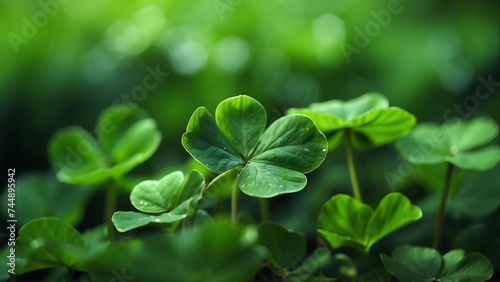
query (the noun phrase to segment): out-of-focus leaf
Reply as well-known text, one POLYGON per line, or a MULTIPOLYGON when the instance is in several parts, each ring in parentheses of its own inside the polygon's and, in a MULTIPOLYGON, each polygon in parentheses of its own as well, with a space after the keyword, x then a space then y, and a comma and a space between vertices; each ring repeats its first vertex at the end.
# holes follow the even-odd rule
POLYGON ((129 104, 121 104, 107 109, 99 116, 96 127, 92 132, 95 136, 78 126, 67 127, 55 133, 49 142, 49 154, 53 166, 57 172, 57 176, 60 181, 72 184, 94 184, 102 182, 112 177, 116 178, 121 176, 149 158, 156 151, 161 139, 161 135, 157 129, 155 121, 147 117, 146 113, 135 105, 129 104))
POLYGON ((90 262, 88 266, 93 281, 108 281, 116 277, 112 270, 118 273, 125 273, 129 276, 139 278, 143 281, 189 281, 244 281, 250 278, 257 271, 259 261, 265 257, 265 249, 256 245, 257 231, 253 228, 240 228, 228 220, 217 219, 204 225, 198 225, 193 229, 189 229, 180 234, 166 236, 158 235, 140 240, 122 241, 117 244, 111 245, 101 257, 90 262))
POLYGON ((321 131, 329 137, 329 148, 334 150, 340 143, 341 139, 344 134, 350 134, 353 145, 359 149, 365 149, 377 147, 392 142, 398 138, 407 134, 415 124, 416 120, 414 116, 401 108, 395 107, 390 107, 387 98, 382 94, 373 92, 365 94, 361 96, 347 101, 337 100, 332 100, 324 102, 311 104, 308 108, 293 108, 288 110, 289 114, 300 113, 311 117, 321 131))
POLYGON ((306 252, 306 240, 304 236, 297 232, 289 231, 277 224, 270 222, 263 222, 258 227, 258 231, 259 235, 258 239, 258 243, 269 250, 269 256, 271 261, 282 270, 292 267, 302 259, 306 252))
MULTIPOLYGON (((16 204, 14 208, 17 222, 21 226, 25 225, 28 221, 38 218, 52 216, 57 217, 70 224, 78 224, 81 220, 84 213, 86 203, 93 191, 90 187, 80 186, 73 186, 59 182, 52 173, 43 174, 39 172, 34 172, 22 175, 16 178, 15 186, 16 204)), ((2 205, 4 210, 7 211, 7 197, 8 191, 6 188, 2 194, 2 205)))
POLYGON ((483 147, 498 135, 498 124, 490 118, 486 117, 480 117, 467 121, 458 121, 445 123, 441 126, 431 123, 425 123, 417 125, 409 135, 401 139, 396 142, 396 147, 405 159, 414 164, 436 164, 448 162, 460 168, 470 170, 487 170, 493 168, 500 160, 500 146, 494 145, 483 147))
POLYGON ((409 246, 401 246, 394 250, 391 257, 381 253, 382 261, 386 269, 394 276, 402 282, 411 281, 417 282, 446 281, 485 281, 489 279, 493 276, 493 268, 488 259, 479 253, 471 253, 466 256, 464 251, 459 249, 451 251, 442 256, 435 250, 430 248, 409 246))

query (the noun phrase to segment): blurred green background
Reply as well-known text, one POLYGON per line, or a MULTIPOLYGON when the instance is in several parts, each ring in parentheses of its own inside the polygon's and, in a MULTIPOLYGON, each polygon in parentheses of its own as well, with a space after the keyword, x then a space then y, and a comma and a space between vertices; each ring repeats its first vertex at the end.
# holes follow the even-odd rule
MULTIPOLYGON (((196 108, 203 105, 213 112, 218 103, 228 97, 244 94, 254 97, 265 106, 270 122, 280 117, 290 107, 305 107, 314 102, 336 99, 351 99, 367 92, 378 91, 386 95, 393 106, 399 106, 416 115, 419 122, 428 121, 439 123, 454 117, 470 118, 479 115, 488 115, 500 122, 500 3, 496 1, 355 1, 300 0, 296 1, 229 0, 175 1, 73 1, 69 0, 15 1, 1 0, 0 30, 2 34, 0 48, 0 153, 3 169, 14 167, 18 175, 34 171, 51 170, 47 155, 47 143, 54 132, 63 127, 76 124, 92 131, 97 116, 103 109, 128 99, 146 110, 157 120, 163 139, 159 149, 152 158, 131 173, 139 175, 151 175, 186 167, 190 159, 179 141, 190 117, 196 108), (152 70, 162 73, 157 82, 147 78, 152 70)), ((320 206, 334 193, 351 191, 343 148, 329 153, 324 165, 309 176, 310 183, 303 192, 270 200, 274 216, 286 225, 305 233, 314 241, 315 226, 306 223, 315 222, 320 206)), ((387 183, 383 172, 395 172, 402 162, 391 144, 376 150, 355 154, 360 183, 370 205, 376 203, 387 193, 395 189, 403 191, 414 200, 431 201, 424 197, 433 190, 415 175, 394 187, 387 183)), ((469 219, 458 216, 452 228, 444 229, 461 243, 448 241, 446 247, 458 247, 485 252, 497 269, 500 259, 490 245, 500 246, 498 222, 498 197, 487 217, 469 219), (489 234, 487 240, 480 235, 489 234)), ((406 233, 404 240, 396 235, 385 242, 428 244, 434 224, 432 218, 406 233)), ((498 168, 484 176, 478 171, 465 176, 479 181, 477 187, 494 186, 492 195, 499 196, 498 168)))

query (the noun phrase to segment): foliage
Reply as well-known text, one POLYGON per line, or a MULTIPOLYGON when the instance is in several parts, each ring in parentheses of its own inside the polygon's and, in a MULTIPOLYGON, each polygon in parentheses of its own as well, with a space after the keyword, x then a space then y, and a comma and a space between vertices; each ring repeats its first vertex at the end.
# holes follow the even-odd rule
POLYGON ((465 251, 458 249, 449 251, 442 256, 434 249, 422 247, 406 246, 400 246, 394 250, 391 257, 381 253, 381 257, 385 267, 391 274, 403 282, 410 281, 418 282, 433 281, 485 281, 490 279, 493 274, 493 268, 490 262, 481 254, 476 252, 465 255, 465 251))
POLYGON ((396 146, 401 154, 410 162, 416 164, 435 164, 448 162, 462 169, 485 170, 493 168, 500 160, 500 146, 496 145, 485 146, 497 136, 499 131, 497 122, 488 117, 479 117, 468 121, 451 121, 440 126, 430 123, 424 123, 420 124, 413 130, 409 136, 402 138, 396 142, 396 146))
POLYGON ((117 244, 111 245, 99 259, 90 262, 88 266, 91 270, 91 277, 96 281, 108 281, 116 277, 111 270, 118 270, 125 269, 128 276, 137 277, 144 281, 157 281, 160 274, 162 281, 242 281, 252 276, 258 270, 258 263, 265 255, 265 250, 255 244, 258 235, 254 227, 243 228, 233 225, 230 221, 223 219, 216 219, 214 222, 188 230, 180 234, 172 235, 156 235, 141 239, 125 240, 117 244))
POLYGON ((422 217, 422 212, 419 207, 412 205, 408 198, 400 193, 395 192, 386 195, 380 202, 375 211, 368 205, 361 202, 348 195, 340 194, 333 196, 330 200, 326 202, 321 211, 318 220, 318 233, 322 235, 330 244, 333 248, 337 248, 345 246, 355 247, 368 252, 372 245, 392 232, 422 217))
MULTIPOLYGON (((398 140, 396 146, 403 156, 414 164, 447 164, 443 171, 440 166, 419 168, 422 178, 433 187, 444 186, 434 238, 434 249, 407 246, 408 233, 400 239, 376 244, 386 237, 409 232, 410 224, 423 218, 422 209, 404 195, 414 195, 413 191, 387 193, 374 209, 360 197, 350 144, 362 149, 382 146, 407 134, 416 121, 413 115, 399 108, 389 107, 386 97, 377 93, 369 93, 345 102, 337 100, 314 104, 308 109, 291 109, 290 114, 269 123, 265 108, 254 98, 242 95, 223 100, 217 107, 214 118, 205 107, 198 108, 191 117, 180 143, 198 164, 187 164, 189 175, 178 169, 141 179, 159 179, 138 181, 129 194, 130 204, 139 211, 116 211, 117 191, 123 191, 124 175, 153 155, 161 138, 155 123, 142 109, 125 104, 106 109, 98 119, 96 138, 80 127, 71 127, 55 133, 48 147, 59 181, 71 183, 99 184, 107 190, 105 220, 108 225, 86 230, 83 234, 73 227, 83 215, 73 210, 82 206, 92 190, 82 186, 69 187, 36 174, 23 176, 12 189, 23 189, 18 196, 25 204, 33 200, 27 194, 37 195, 44 203, 32 201, 33 209, 19 208, 24 221, 36 217, 21 228, 16 242, 16 272, 13 277, 22 279, 43 270, 59 280, 66 270, 67 280, 75 279, 75 271, 85 273, 80 275, 96 281, 139 278, 143 281, 222 281, 273 280, 294 281, 387 281, 390 274, 402 281, 485 281, 493 276, 494 269, 491 261, 479 252, 466 253, 458 247, 441 256, 438 249, 446 201, 451 186, 450 209, 455 213, 459 211, 481 217, 498 209, 498 203, 484 199, 497 192, 494 187, 475 194, 473 183, 494 178, 494 173, 483 178, 452 177, 452 167, 481 170, 493 168, 498 161, 496 144, 484 147, 498 135, 498 124, 487 117, 444 124, 441 128, 434 125, 417 125, 409 135, 398 140), (269 198, 301 191, 307 184, 306 174, 318 168, 326 157, 328 146, 335 147, 339 135, 346 137, 349 169, 356 197, 337 192, 325 204, 322 200, 312 217, 317 218, 317 229, 311 232, 320 236, 319 245, 310 251, 310 235, 281 219, 278 223, 272 221, 269 198), (366 261, 362 264, 356 253, 333 253, 325 247, 323 238, 331 248, 353 247, 361 250, 366 261), (234 182, 231 197, 232 222, 225 216, 227 192, 228 180, 234 182), (379 260, 373 262, 371 252, 389 249, 388 245, 394 248, 392 258, 382 253, 379 260), (259 197, 262 222, 255 220, 252 197, 259 197), (441 143, 427 143, 429 134, 439 134, 441 143), (238 215, 237 204, 239 199, 246 210, 238 215), (115 241, 114 228, 120 232, 128 232, 115 241), (429 149, 419 156, 412 152, 417 149, 429 149), (67 201, 59 207, 50 207, 62 201, 67 201), (162 228, 148 228, 149 223, 162 228), (382 264, 387 271, 381 276, 382 264), (239 189, 246 194, 238 197, 239 189)), ((295 209, 305 212, 307 205, 287 206, 288 216, 296 217, 295 209)), ((325 195, 314 181, 307 190, 325 195)), ((436 208, 435 200, 422 206, 436 208)), ((320 178, 331 179, 318 169, 320 178)), ((13 209, 15 204, 8 200, 8 208, 13 209)), ((5 247, 0 253, 9 254, 9 249, 5 247)), ((380 193, 381 187, 376 187, 372 193, 380 193)))
POLYGON ((316 169, 323 161, 326 156, 327 150, 326 139, 310 119, 303 115, 292 115, 283 117, 277 120, 266 129, 266 112, 262 105, 253 98, 243 95, 223 100, 217 107, 214 119, 205 107, 198 108, 193 114, 188 124, 186 132, 182 138, 183 147, 198 161, 212 171, 218 173, 225 173, 235 168, 241 171, 238 181, 238 185, 245 194, 256 197, 268 198, 287 193, 298 192, 305 187, 307 180, 304 174, 316 169))
POLYGON ((49 144, 49 154, 60 181, 73 184, 96 184, 112 178, 118 178, 149 158, 156 151, 161 139, 161 135, 156 127, 156 122, 147 116, 146 112, 134 105, 123 104, 104 110, 97 120, 95 129, 91 133, 78 126, 74 126, 62 129, 55 133, 49 144))
POLYGON ((133 206, 143 213, 131 212, 124 212, 118 211, 113 214, 112 220, 117 230, 123 232, 152 223, 172 223, 184 219, 190 214, 201 198, 201 193, 204 186, 204 178, 198 171, 193 170, 185 180, 182 171, 177 171, 169 174, 157 181, 148 180, 140 183, 134 187, 130 195, 130 199, 133 206), (158 215, 145 214, 147 213, 153 213, 158 215))
POLYGON ((319 129, 327 135, 330 149, 336 148, 342 140, 345 134, 349 135, 355 148, 364 149, 376 147, 392 142, 398 138, 407 134, 415 124, 416 120, 414 116, 401 108, 395 107, 389 107, 389 103, 386 97, 379 93, 368 93, 358 97, 347 101, 337 100, 332 100, 324 102, 311 104, 308 108, 297 109, 291 108, 288 113, 300 113, 305 114, 313 119, 319 129))

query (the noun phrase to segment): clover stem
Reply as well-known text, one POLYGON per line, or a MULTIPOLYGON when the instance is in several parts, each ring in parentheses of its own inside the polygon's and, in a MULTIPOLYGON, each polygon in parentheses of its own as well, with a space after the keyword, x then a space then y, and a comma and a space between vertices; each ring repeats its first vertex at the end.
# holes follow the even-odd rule
POLYGON ((440 203, 437 220, 436 224, 436 228, 434 236, 433 244, 433 248, 437 250, 438 249, 441 233, 442 228, 445 209, 446 205, 446 201, 448 197, 451 180, 453 165, 450 163, 448 163, 446 172, 445 181, 444 187, 440 203))
POLYGON ((264 198, 259 198, 261 215, 262 221, 270 221, 271 219, 269 206, 268 199, 264 198))
POLYGON ((239 185, 238 186, 239 173, 236 177, 233 188, 232 192, 231 201, 231 214, 233 223, 236 223, 237 221, 237 203, 238 199, 236 198, 238 197, 239 185))
POLYGON ((107 191, 106 200, 106 205, 105 220, 107 224, 108 238, 112 243, 115 239, 115 232, 112 220, 112 216, 116 208, 117 198, 117 188, 114 182, 115 181, 112 181, 107 188, 106 193, 107 191))
POLYGON ((231 169, 225 172, 220 174, 212 180, 209 184, 205 186, 202 193, 202 197, 204 196, 210 187, 220 179, 226 175, 235 170, 233 169, 231 169))
POLYGON ((376 271, 370 254, 369 250, 366 250, 364 253, 367 264, 372 275, 375 279, 377 281, 383 281, 376 271))
POLYGON ((75 280, 73 278, 74 274, 74 270, 72 265, 71 267, 67 267, 68 281, 71 282, 75 280))
POLYGON ((352 145, 350 133, 351 133, 351 129, 346 129, 344 133, 345 133, 345 137, 347 156, 349 170, 353 191, 355 198, 361 202, 362 202, 362 197, 358 183, 357 179, 353 160, 352 145))

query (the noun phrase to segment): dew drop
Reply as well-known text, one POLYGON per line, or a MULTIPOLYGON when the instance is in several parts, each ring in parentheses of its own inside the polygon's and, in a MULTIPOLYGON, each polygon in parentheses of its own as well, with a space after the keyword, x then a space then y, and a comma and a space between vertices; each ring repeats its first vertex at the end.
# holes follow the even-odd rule
POLYGON ((321 150, 324 152, 325 152, 328 150, 326 149, 321 150))
POLYGON ((160 219, 156 219, 153 221, 157 222, 160 222, 160 219))
POLYGON ((145 203, 142 201, 140 201, 140 204, 143 205, 145 203))

